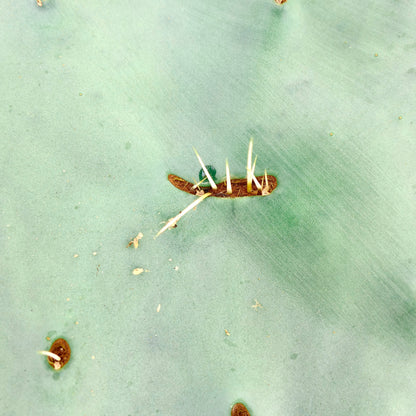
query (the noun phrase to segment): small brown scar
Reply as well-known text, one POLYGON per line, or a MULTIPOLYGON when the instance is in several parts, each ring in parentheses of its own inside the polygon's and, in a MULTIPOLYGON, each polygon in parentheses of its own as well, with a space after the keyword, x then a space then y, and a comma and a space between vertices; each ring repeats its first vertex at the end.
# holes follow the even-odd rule
POLYGON ((231 179, 232 190, 231 194, 227 193, 227 184, 223 182, 216 184, 218 189, 214 189, 210 186, 198 189, 190 182, 173 174, 169 174, 168 177, 169 182, 178 189, 193 195, 200 195, 201 189, 210 193, 212 197, 225 198, 250 197, 251 196, 265 196, 271 194, 278 184, 277 179, 274 175, 258 176, 255 178, 260 182, 267 182, 268 190, 255 189, 253 188, 251 193, 247 191, 247 178, 235 179, 231 179))
POLYGON ((232 408, 231 412, 231 416, 250 416, 250 414, 248 410, 244 404, 242 403, 235 403, 232 408))
POLYGON ((49 356, 47 358, 48 362, 53 369, 57 371, 64 367, 70 360, 71 352, 70 346, 66 340, 62 338, 58 338, 60 339, 55 340, 52 345, 49 351, 54 354, 60 358, 60 360, 57 360, 49 356))

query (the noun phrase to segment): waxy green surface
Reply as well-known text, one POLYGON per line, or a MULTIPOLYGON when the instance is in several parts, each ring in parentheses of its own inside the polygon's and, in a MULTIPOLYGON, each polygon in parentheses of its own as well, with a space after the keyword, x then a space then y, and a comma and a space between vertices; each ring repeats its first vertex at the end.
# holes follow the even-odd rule
POLYGON ((33 2, 1 2, 1 41, 0 241, 1 323, 0 403, 3 415, 229 415, 233 402, 244 401, 254 416, 295 415, 414 415, 416 411, 416 301, 416 97, 416 5, 411 1, 289 1, 280 8, 271 0, 142 2, 48 1, 42 9, 33 2), (194 200, 167 182, 168 172, 196 181, 200 167, 191 146, 224 177, 226 156, 233 176, 244 177, 248 142, 253 136, 258 175, 265 169, 279 179, 279 187, 269 197, 222 200, 208 198, 178 223, 178 227, 152 239, 165 222, 194 200), (53 340, 62 336, 71 344, 71 362, 57 374, 36 351, 49 348, 53 340), (144 234, 138 249, 125 247, 140 231, 144 234), (131 271, 139 266, 150 271, 134 276, 131 271))

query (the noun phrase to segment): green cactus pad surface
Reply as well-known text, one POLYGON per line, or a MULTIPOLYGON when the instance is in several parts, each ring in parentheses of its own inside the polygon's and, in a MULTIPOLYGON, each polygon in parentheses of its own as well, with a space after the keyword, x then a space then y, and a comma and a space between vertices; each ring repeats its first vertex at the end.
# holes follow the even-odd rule
POLYGON ((1 23, 0 258, 2 335, 0 341, 2 355, 0 401, 3 415, 110 415, 229 416, 234 403, 243 402, 252 416, 297 415, 342 416, 413 416, 416 412, 416 215, 416 68, 415 1, 288 1, 279 6, 274 0, 213 1, 47 1, 4 1, 0 4, 1 23), (247 146, 253 136, 257 178, 265 172, 279 179, 279 186, 265 198, 206 199, 156 240, 154 235, 197 197, 179 191, 166 179, 171 172, 192 183, 198 182, 199 167, 192 146, 225 178, 225 158, 234 178, 246 178, 247 146), (71 362, 60 371, 53 371, 44 355, 37 354, 60 336, 71 346, 71 362))

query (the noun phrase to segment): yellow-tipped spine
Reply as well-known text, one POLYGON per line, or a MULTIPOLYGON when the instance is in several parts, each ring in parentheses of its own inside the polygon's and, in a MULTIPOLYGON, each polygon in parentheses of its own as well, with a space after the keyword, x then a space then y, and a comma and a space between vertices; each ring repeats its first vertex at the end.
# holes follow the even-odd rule
POLYGON ((249 144, 247 159, 247 168, 246 166, 247 172, 247 192, 251 193, 252 191, 252 175, 253 177, 252 170, 252 158, 253 142, 253 138, 251 138, 249 144))
POLYGON ((211 187, 215 190, 217 189, 217 185, 215 183, 213 179, 209 173, 206 167, 198 153, 196 149, 194 147, 193 149, 203 170, 210 183, 211 187))
POLYGON ((258 190, 260 190, 262 189, 262 185, 259 183, 255 175, 255 167, 257 159, 257 155, 252 166, 251 174, 252 172, 252 179, 254 182, 258 190))
POLYGON ((232 194, 232 188, 230 175, 230 171, 229 166, 228 159, 226 159, 226 176, 227 190, 227 194, 232 194))
POLYGON ((188 212, 195 207, 206 198, 212 194, 210 193, 205 193, 205 194, 201 196, 196 200, 189 205, 182 211, 176 216, 170 219, 165 225, 157 234, 155 237, 156 238, 168 229, 168 228, 175 227, 180 218, 186 214, 188 212))
POLYGON ((265 182, 265 186, 263 187, 261 191, 263 196, 269 195, 270 194, 269 189, 268 178, 266 168, 264 174, 262 181, 262 186, 264 181, 265 182))
POLYGON ((192 186, 192 189, 194 189, 198 187, 205 181, 206 181, 207 177, 204 178, 200 181, 192 186))

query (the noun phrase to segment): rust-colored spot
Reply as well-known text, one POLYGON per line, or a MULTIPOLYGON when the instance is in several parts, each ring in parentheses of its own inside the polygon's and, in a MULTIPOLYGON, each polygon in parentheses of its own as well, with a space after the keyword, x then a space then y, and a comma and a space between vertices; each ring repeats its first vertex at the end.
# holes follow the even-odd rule
POLYGON ((62 338, 58 338, 60 339, 55 340, 52 345, 49 351, 55 354, 60 357, 60 361, 56 360, 53 358, 48 356, 47 358, 48 362, 55 370, 59 370, 67 364, 70 359, 71 354, 71 350, 69 345, 67 341, 62 338))
POLYGON ((231 412, 231 416, 250 416, 250 414, 244 404, 240 403, 236 403, 232 408, 231 412))
POLYGON ((264 176, 260 176, 256 177, 259 183, 263 185, 263 191, 256 188, 254 184, 252 192, 247 192, 247 182, 246 178, 238 179, 231 179, 232 193, 227 195, 227 186, 225 181, 217 184, 217 190, 209 186, 208 187, 194 188, 194 184, 189 182, 184 179, 172 174, 168 174, 168 179, 175 188, 193 195, 197 195, 201 188, 205 192, 210 192, 212 197, 228 198, 232 198, 252 196, 262 196, 270 194, 277 186, 277 179, 272 175, 267 175, 268 189, 265 189, 266 180, 264 176))

